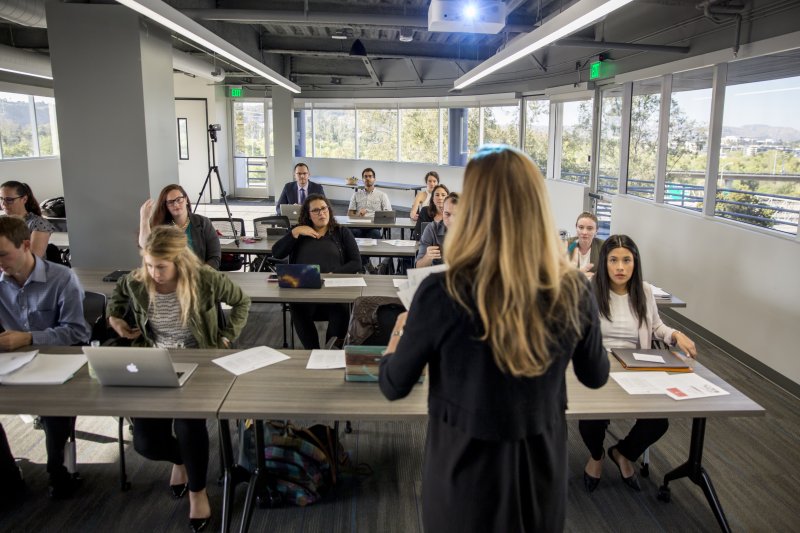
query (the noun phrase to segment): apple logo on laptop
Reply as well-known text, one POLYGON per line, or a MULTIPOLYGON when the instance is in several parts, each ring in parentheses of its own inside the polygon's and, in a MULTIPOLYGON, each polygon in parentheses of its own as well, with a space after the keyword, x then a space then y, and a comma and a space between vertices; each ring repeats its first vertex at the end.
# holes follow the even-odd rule
POLYGON ((131 363, 126 366, 127 371, 131 373, 138 373, 138 367, 134 364, 136 363, 131 363))

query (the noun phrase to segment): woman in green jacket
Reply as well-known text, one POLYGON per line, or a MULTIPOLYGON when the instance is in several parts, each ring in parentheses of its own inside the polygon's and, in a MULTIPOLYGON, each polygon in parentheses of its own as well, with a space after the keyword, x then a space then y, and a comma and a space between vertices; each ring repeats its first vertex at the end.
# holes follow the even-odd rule
MULTIPOLYGON (((112 295, 108 311, 110 326, 121 336, 140 346, 203 348, 227 348, 238 335, 246 322, 251 300, 224 274, 202 265, 196 255, 188 248, 186 234, 173 226, 156 226, 151 232, 142 251, 143 266, 119 280, 112 295), (227 325, 221 329, 218 324, 218 302, 227 303, 232 309, 227 325), (130 326, 123 318, 129 306, 132 310, 136 326, 130 326)), ((188 490, 190 503, 190 525, 193 531, 204 530, 210 521, 211 511, 206 490, 209 442, 205 419, 149 419, 137 418, 134 422, 134 447, 142 456, 155 460, 165 460, 173 463, 170 484, 173 496, 180 499, 188 490)))

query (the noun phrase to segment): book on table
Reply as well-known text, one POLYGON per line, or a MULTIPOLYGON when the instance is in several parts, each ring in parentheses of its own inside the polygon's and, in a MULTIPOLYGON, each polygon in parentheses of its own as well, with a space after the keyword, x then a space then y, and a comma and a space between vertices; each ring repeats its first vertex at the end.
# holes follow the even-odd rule
POLYGON ((620 362, 624 368, 629 370, 646 371, 687 372, 693 372, 693 368, 689 359, 669 350, 661 349, 630 349, 612 348, 611 352, 620 362))
MULTIPOLYGON (((387 346, 353 345, 347 345, 344 347, 345 355, 345 381, 370 382, 377 382, 379 374, 379 366, 387 346)), ((417 382, 422 384, 427 368, 427 366, 417 382)))

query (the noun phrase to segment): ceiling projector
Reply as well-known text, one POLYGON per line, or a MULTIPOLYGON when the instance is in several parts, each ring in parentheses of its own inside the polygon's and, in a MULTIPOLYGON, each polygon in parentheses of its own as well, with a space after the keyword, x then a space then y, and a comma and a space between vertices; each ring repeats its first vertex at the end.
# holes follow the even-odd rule
POLYGON ((501 31, 505 25, 505 3, 497 0, 487 0, 467 2, 463 0, 431 0, 428 15, 428 30, 439 32, 457 32, 495 34, 501 31))

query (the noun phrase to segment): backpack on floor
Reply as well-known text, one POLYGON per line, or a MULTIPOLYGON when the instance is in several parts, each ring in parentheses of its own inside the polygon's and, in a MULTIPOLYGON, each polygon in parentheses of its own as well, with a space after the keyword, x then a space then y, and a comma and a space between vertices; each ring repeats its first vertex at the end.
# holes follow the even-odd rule
POLYGON ((406 310, 399 298, 394 297, 375 296, 358 297, 354 302, 347 333, 344 345, 364 345, 387 346, 398 315, 406 310))

